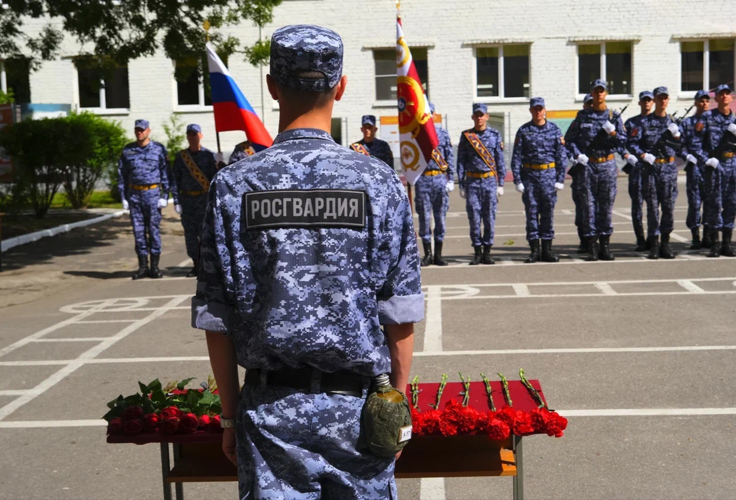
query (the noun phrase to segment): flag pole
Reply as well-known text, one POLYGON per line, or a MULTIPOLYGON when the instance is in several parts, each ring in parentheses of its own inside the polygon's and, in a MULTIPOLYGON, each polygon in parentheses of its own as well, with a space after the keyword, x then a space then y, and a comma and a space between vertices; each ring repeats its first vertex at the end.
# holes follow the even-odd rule
MULTIPOLYGON (((407 179, 407 196, 409 201, 410 209, 413 216, 414 213, 414 207, 412 195, 412 188, 411 184, 407 179)), ((400 7, 401 9, 401 1, 397 0, 396 3, 397 15, 397 19, 401 19, 400 7)), ((403 161, 401 157, 401 145, 400 147, 399 156, 399 160, 401 161, 403 167, 403 161)))
MULTIPOLYGON (((209 43, 210 39, 209 35, 209 31, 211 27, 211 23, 206 19, 203 23, 203 28, 205 32, 206 36, 206 42, 209 43)), ((219 131, 216 131, 217 152, 221 154, 221 149, 220 142, 219 131)))

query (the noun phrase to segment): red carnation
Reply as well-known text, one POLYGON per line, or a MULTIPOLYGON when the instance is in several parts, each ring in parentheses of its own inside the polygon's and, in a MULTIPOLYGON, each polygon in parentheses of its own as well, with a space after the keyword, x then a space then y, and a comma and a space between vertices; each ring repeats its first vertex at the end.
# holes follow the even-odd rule
POLYGON ((108 423, 107 432, 108 435, 119 435, 123 433, 123 424, 121 418, 114 418, 108 423))
POLYGON ((568 420, 555 412, 551 412, 548 422, 546 431, 549 436, 554 436, 558 438, 563 436, 563 431, 567 428, 568 420))
POLYGON ((192 433, 196 431, 198 426, 198 419, 196 415, 192 413, 187 413, 182 416, 180 420, 180 424, 179 428, 182 433, 192 433))
POLYGON ((143 424, 141 420, 128 420, 123 423, 123 428, 124 434, 129 436, 139 434, 143 429, 143 424))
POLYGON ((203 415, 198 417, 198 426, 204 429, 204 428, 208 428, 211 424, 211 417, 208 415, 203 415))
POLYGON ((422 435, 437 435, 441 433, 440 426, 440 420, 442 412, 432 409, 417 413, 421 416, 421 422, 420 426, 422 430, 422 435))
POLYGON ((133 420, 138 420, 142 418, 144 413, 142 407, 135 405, 137 406, 131 406, 125 409, 121 415, 121 419, 124 421, 133 420))
POLYGON ((176 418, 178 419, 182 417, 183 413, 180 409, 174 406, 170 406, 165 408, 160 411, 161 418, 165 420, 172 418, 176 418))
POLYGON ((221 426, 221 418, 219 415, 215 415, 210 418, 210 421, 209 430, 213 432, 222 432, 223 430, 221 426))
POLYGON ((488 416, 486 431, 490 439, 495 440, 503 440, 509 437, 510 433, 510 429, 508 425, 502 420, 495 418, 495 413, 491 412, 488 416))
POLYGON ((516 415, 517 411, 511 407, 506 407, 496 413, 494 417, 504 422, 511 428, 513 427, 513 424, 516 419, 516 415))
POLYGON ((532 419, 530 414, 518 410, 513 425, 513 431, 515 435, 520 436, 528 435, 534 433, 534 427, 532 423, 532 419))
POLYGON ((165 434, 174 434, 179 430, 180 419, 175 417, 165 418, 160 422, 159 431, 165 434))
POLYGON ((161 420, 159 416, 153 413, 151 414, 146 414, 143 418, 143 431, 149 433, 157 431, 161 420))
POLYGON ((550 419, 550 412, 545 408, 535 408, 531 413, 532 424, 535 432, 542 433, 547 431, 547 426, 550 419))

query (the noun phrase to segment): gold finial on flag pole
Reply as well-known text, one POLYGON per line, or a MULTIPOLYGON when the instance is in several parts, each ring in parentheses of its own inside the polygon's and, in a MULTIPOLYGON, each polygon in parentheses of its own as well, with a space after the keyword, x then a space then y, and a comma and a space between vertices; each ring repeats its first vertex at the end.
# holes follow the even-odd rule
POLYGON ((209 31, 211 27, 209 20, 205 20, 203 23, 203 29, 205 30, 206 34, 206 41, 209 42, 209 31))

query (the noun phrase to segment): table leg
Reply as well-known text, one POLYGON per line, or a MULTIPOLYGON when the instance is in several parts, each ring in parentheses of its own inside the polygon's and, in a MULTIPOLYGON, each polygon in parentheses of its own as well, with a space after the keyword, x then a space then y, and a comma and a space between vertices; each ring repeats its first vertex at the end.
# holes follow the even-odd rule
POLYGON ((171 487, 167 480, 170 470, 170 461, 169 448, 168 443, 160 442, 161 458, 162 470, 163 492, 163 496, 164 500, 172 500, 171 487))
MULTIPOLYGON (((179 482, 175 483, 175 490, 176 500, 183 500, 183 483, 179 482)), ((174 460, 175 464, 179 462, 181 452, 179 443, 173 444, 174 454, 174 460)))
POLYGON ((513 477, 513 496, 514 500, 524 500, 523 483, 523 471, 522 436, 513 436, 513 445, 515 454, 517 475, 513 477))

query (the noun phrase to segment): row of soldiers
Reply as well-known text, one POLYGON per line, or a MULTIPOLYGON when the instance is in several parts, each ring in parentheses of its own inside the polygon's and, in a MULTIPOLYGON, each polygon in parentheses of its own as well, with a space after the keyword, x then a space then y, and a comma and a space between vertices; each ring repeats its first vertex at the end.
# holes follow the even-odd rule
MULTIPOLYGON (((615 260, 609 246, 613 230, 613 206, 617 192, 618 169, 614 154, 627 161, 623 171, 629 175, 629 192, 632 199, 632 216, 638 251, 649 250, 648 259, 675 258, 669 243, 674 224, 674 205, 678 193, 676 156, 686 161, 688 204, 687 224, 693 235, 692 249, 709 248, 708 257, 735 256, 731 245, 736 208, 736 122, 730 107, 732 88, 722 84, 714 90, 718 107, 708 112, 709 93, 701 90, 695 96, 696 114, 683 120, 676 120, 667 113, 669 93, 665 86, 639 95, 641 113, 623 123, 619 113, 614 113, 606 105, 607 83, 597 78, 591 85, 591 92, 564 136, 558 126, 547 120, 544 98, 536 97, 530 100, 531 121, 521 126, 515 137, 511 166, 516 190, 522 194, 526 215, 526 233, 531 252, 526 262, 556 262, 560 259, 552 252, 554 210, 558 191, 563 190, 567 162, 572 159, 570 170, 572 196, 576 207, 575 221, 580 239, 579 253, 586 253, 588 261, 615 260), (642 205, 647 204, 647 238, 644 237, 642 205), (700 239, 701 219, 705 226, 704 237, 700 239)), ((463 132, 458 147, 457 170, 461 197, 465 198, 474 255, 471 265, 491 264, 497 199, 504 194, 505 162, 501 134, 487 126, 488 117, 486 104, 476 103, 472 106, 474 127, 463 132)), ((449 192, 453 191, 452 147, 448 133, 438 127, 440 159, 434 158, 416 184, 416 207, 425 255, 421 265, 448 265, 442 255, 449 192), (433 253, 431 223, 432 215, 435 221, 433 253)))

